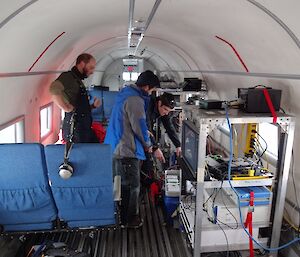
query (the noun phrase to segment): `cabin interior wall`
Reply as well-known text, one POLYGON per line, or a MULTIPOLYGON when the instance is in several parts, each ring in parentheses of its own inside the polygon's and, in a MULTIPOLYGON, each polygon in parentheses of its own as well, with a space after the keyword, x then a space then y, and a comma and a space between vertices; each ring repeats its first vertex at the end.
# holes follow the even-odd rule
POLYGON ((53 126, 51 132, 42 142, 40 138, 40 108, 52 102, 51 97, 48 92, 48 89, 51 81, 55 79, 55 76, 25 76, 27 77, 2 78, 0 86, 1 94, 1 101, 0 124, 4 124, 20 116, 25 115, 25 143, 34 142, 51 143, 56 141, 58 132, 57 129, 60 123, 60 110, 53 104, 53 126))
MULTIPOLYGON (((102 78, 101 85, 109 87, 111 91, 117 91, 126 83, 123 79, 122 77, 123 69, 123 61, 122 59, 118 59, 113 62, 107 67, 102 78)), ((155 67, 150 63, 146 61, 144 61, 144 70, 148 70, 149 69, 153 71, 155 71, 155 67)))

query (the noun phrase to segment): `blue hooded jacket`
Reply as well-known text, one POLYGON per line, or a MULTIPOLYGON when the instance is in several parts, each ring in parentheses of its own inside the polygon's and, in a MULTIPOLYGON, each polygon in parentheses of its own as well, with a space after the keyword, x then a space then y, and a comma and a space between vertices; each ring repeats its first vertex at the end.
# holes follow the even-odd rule
POLYGON ((135 85, 128 85, 121 90, 117 96, 115 104, 112 111, 104 143, 106 144, 110 144, 115 158, 125 158, 123 157, 135 158, 142 160, 146 160, 144 148, 151 146, 151 142, 149 138, 146 117, 146 112, 150 98, 147 93, 142 90, 135 85))

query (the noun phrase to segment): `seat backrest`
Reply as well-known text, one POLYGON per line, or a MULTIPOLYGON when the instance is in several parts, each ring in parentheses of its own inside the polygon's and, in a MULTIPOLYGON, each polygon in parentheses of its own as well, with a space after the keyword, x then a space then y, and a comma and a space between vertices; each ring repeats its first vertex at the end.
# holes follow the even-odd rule
POLYGON ((112 155, 109 145, 97 144, 75 144, 71 150, 69 160, 74 170, 73 176, 66 180, 63 179, 58 175, 59 167, 62 163, 64 154, 64 145, 50 145, 45 147, 46 160, 54 199, 58 209, 58 215, 60 219, 66 222, 70 228, 97 226, 102 226, 115 224, 115 214, 113 196, 112 161, 112 155))
POLYGON ((0 222, 4 227, 5 231, 25 231, 51 229, 52 223, 57 217, 57 212, 49 185, 44 152, 44 147, 39 144, 0 144, 0 222))
POLYGON ((95 97, 99 98, 101 101, 101 106, 98 108, 92 110, 92 114, 94 122, 95 121, 99 121, 101 122, 110 118, 112 110, 113 107, 115 103, 116 97, 118 93, 117 91, 108 91, 98 90, 92 89, 94 90, 90 90, 89 93, 92 99, 95 97))

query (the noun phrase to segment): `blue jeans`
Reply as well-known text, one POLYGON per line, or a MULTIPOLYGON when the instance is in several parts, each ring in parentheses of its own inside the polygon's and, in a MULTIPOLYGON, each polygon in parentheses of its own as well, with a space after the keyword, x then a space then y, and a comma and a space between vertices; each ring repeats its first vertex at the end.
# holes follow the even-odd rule
POLYGON ((119 159, 113 158, 113 176, 120 175, 121 177, 121 223, 125 224, 131 221, 134 216, 139 215, 139 204, 140 182, 140 160, 133 158, 125 158, 119 159))

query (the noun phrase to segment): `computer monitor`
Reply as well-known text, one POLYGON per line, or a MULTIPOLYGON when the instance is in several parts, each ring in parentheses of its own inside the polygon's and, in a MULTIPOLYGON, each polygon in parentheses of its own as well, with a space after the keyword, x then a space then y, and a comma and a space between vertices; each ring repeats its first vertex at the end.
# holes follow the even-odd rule
POLYGON ((195 177, 196 177, 198 162, 198 151, 199 133, 197 129, 194 125, 194 124, 187 120, 185 120, 184 122, 183 120, 182 135, 182 157, 185 164, 190 172, 195 177))

